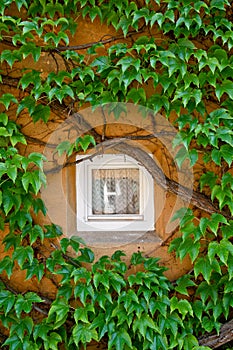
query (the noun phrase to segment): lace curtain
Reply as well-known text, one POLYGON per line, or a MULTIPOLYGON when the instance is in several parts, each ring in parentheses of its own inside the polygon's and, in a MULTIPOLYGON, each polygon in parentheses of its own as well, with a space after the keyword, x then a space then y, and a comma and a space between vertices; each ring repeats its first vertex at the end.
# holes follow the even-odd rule
POLYGON ((94 215, 117 214, 139 214, 139 169, 131 168, 124 168, 122 169, 100 169, 92 170, 92 210, 94 215))

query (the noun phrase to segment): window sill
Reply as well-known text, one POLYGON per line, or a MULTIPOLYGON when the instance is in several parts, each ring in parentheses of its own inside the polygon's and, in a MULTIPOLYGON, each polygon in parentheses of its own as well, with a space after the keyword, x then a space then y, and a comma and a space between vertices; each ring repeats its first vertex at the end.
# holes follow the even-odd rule
POLYGON ((88 221, 92 221, 99 220, 104 221, 111 220, 116 221, 114 220, 119 220, 123 221, 127 220, 144 220, 144 216, 142 215, 123 215, 117 214, 113 215, 109 214, 111 215, 89 215, 88 217, 88 221))
POLYGON ((130 244, 138 244, 147 243, 160 244, 162 241, 160 237, 153 231, 144 232, 140 231, 120 231, 122 232, 116 231, 78 231, 75 236, 82 238, 87 245, 94 245, 103 246, 101 245, 115 246, 119 245, 120 246, 130 244))

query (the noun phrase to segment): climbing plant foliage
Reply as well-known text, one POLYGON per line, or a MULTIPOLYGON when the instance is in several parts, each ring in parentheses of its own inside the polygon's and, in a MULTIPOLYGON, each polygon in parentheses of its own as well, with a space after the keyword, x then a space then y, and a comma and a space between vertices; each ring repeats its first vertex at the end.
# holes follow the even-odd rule
MULTIPOLYGON (((121 1, 88 0, 2 0, 0 4, 1 72, 0 125, 0 229, 6 233, 3 240, 5 251, 0 264, 1 279, 0 294, 1 348, 13 350, 25 349, 80 349, 93 341, 106 344, 107 349, 165 349, 208 349, 198 344, 198 339, 203 333, 219 332, 221 325, 231 319, 233 308, 233 174, 232 170, 233 150, 233 3, 229 0, 163 0, 121 1), (160 113, 174 124, 179 132, 173 142, 174 147, 180 147, 176 160, 179 167, 188 158, 192 167, 201 162, 205 170, 198 180, 198 190, 210 198, 216 209, 211 215, 197 216, 195 209, 179 210, 173 219, 180 219, 180 235, 171 242, 169 250, 182 260, 188 255, 193 263, 193 271, 171 284, 163 274, 164 269, 156 258, 147 258, 139 253, 132 254, 130 267, 123 260, 123 252, 118 251, 110 257, 104 256, 96 262, 92 250, 84 246, 77 237, 63 238, 61 229, 54 223, 44 225, 35 223, 35 217, 46 214, 46 208, 39 195, 40 187, 47 185, 44 170, 45 157, 41 153, 33 152, 25 155, 24 150, 30 140, 21 131, 18 121, 24 113, 35 123, 48 123, 55 104, 62 106, 68 117, 75 103, 77 109, 87 104, 95 108, 113 102, 131 102, 160 113), (57 279, 57 293, 54 300, 48 299, 42 289, 20 292, 10 284, 16 269, 21 270, 25 279, 42 285, 44 278, 57 279), (97 42, 82 44, 78 43, 78 33, 83 30, 80 24, 85 20, 109 29, 115 35, 101 38, 97 42), (53 64, 47 75, 39 68, 43 57, 51 57, 53 64), (148 94, 147 86, 152 87, 153 93, 148 94), (43 245, 51 247, 42 253, 43 245)), ((59 156, 65 151, 68 155, 96 144, 92 135, 85 135, 72 144, 63 141, 57 148, 59 156)), ((113 114, 121 119, 122 105, 117 103, 113 114)))

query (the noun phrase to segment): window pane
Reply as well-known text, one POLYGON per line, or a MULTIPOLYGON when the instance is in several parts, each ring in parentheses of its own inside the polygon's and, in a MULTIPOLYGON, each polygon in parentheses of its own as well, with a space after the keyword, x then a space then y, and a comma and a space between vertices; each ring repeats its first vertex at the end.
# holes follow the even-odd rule
POLYGON ((124 168, 122 169, 98 169, 92 170, 92 210, 94 215, 112 214, 139 214, 140 210, 139 205, 140 200, 139 196, 139 169, 131 168, 124 168))

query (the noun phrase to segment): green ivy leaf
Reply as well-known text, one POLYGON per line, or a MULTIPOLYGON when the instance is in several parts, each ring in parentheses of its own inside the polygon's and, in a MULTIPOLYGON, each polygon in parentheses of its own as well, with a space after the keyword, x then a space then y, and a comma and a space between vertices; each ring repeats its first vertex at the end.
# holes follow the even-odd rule
POLYGON ((17 109, 16 115, 20 114, 25 108, 27 108, 30 115, 34 112, 35 108, 35 102, 34 98, 30 96, 27 96, 21 100, 17 109))
POLYGON ((18 143, 20 143, 26 145, 27 143, 25 136, 19 133, 15 134, 14 134, 10 136, 10 140, 13 147, 18 143))
POLYGON ((127 95, 127 100, 132 100, 133 102, 133 103, 137 104, 139 101, 143 103, 146 101, 146 94, 144 89, 142 88, 137 89, 135 88, 131 88, 128 94, 127 95))
POLYGON ((199 274, 202 274, 205 280, 209 283, 210 281, 211 275, 213 271, 213 268, 210 261, 209 261, 208 257, 199 257, 195 263, 194 268, 194 274, 196 279, 199 274))
POLYGON ((94 309, 93 305, 89 304, 90 305, 86 305, 85 308, 81 307, 79 307, 75 310, 74 314, 74 318, 77 325, 79 322, 80 321, 84 323, 89 323, 89 319, 88 312, 94 313, 94 309))
POLYGON ((205 307, 204 303, 200 300, 195 300, 192 306, 193 307, 194 315, 201 321, 203 317, 203 312, 205 311, 205 307))
POLYGON ((32 70, 28 72, 23 74, 23 75, 19 82, 19 85, 21 85, 23 90, 25 90, 30 84, 34 85, 37 90, 41 85, 41 78, 40 76, 41 72, 34 70, 32 70))
POLYGON ((93 262, 95 257, 93 251, 91 249, 84 247, 86 248, 80 248, 81 255, 76 259, 77 261, 82 262, 91 263, 93 262))
POLYGON ((211 156, 212 160, 218 165, 221 165, 221 154, 219 150, 215 149, 213 151, 212 149, 211 156))
POLYGON ((62 336, 55 332, 51 332, 46 338, 44 341, 44 344, 45 350, 57 350, 58 348, 58 343, 62 342, 62 336))
POLYGON ((24 210, 20 210, 10 219, 10 223, 13 224, 13 223, 16 224, 17 222, 18 227, 22 230, 25 226, 27 223, 31 223, 32 222, 32 218, 30 214, 24 210))
POLYGON ((19 52, 21 53, 24 59, 31 54, 35 62, 37 62, 39 60, 41 53, 41 47, 36 45, 36 44, 32 42, 28 42, 28 43, 23 45, 20 50, 19 52))
POLYGON ((32 332, 33 326, 33 322, 31 318, 27 316, 22 319, 17 323, 13 323, 11 328, 11 332, 12 334, 16 333, 20 339, 22 343, 26 344, 25 343, 26 334, 28 333, 30 335, 32 332))
POLYGON ((69 285, 63 285, 59 288, 57 296, 59 297, 63 297, 67 300, 69 300, 71 298, 73 291, 73 290, 72 286, 68 284, 69 285))
POLYGON ((52 225, 44 225, 45 229, 46 229, 45 234, 45 238, 54 238, 59 237, 63 234, 62 230, 60 226, 55 224, 50 224, 52 225))
POLYGON ((15 204, 15 199, 13 194, 11 193, 13 192, 8 191, 4 191, 3 194, 2 198, 3 200, 3 208, 6 215, 8 215, 8 214, 15 204))
POLYGON ((218 303, 214 306, 213 313, 214 321, 217 321, 218 320, 220 315, 222 314, 223 308, 221 304, 219 303, 218 303))
POLYGON ((222 215, 218 213, 213 213, 215 214, 212 214, 210 219, 209 220, 208 225, 211 230, 215 235, 216 236, 217 236, 217 232, 220 224, 222 223, 227 224, 227 222, 226 218, 222 215))
POLYGON ((8 277, 9 279, 12 274, 13 269, 14 265, 14 262, 11 257, 7 256, 5 256, 0 262, 0 273, 3 273, 1 272, 6 271, 8 277))
MULTIPOLYGON (((112 112, 116 120, 117 120, 121 117, 122 117, 127 114, 127 106, 123 103, 119 103, 115 104, 116 103, 112 104, 111 103, 109 113, 112 112)), ((109 100, 108 101, 109 103, 109 100)))
POLYGON ((131 66, 132 66, 137 69, 135 70, 138 72, 140 68, 140 59, 136 59, 130 56, 128 56, 121 58, 117 63, 117 65, 120 65, 123 73, 131 66))
POLYGON ((92 329, 91 324, 85 324, 79 323, 73 328, 72 333, 73 338, 75 343, 77 347, 79 347, 79 343, 86 344, 91 342, 91 340, 98 340, 98 335, 95 329, 92 329))
MULTIPOLYGON (((133 324, 133 328, 132 328, 134 333, 138 332, 142 335, 144 339, 146 338, 146 334, 148 330, 149 329, 158 330, 156 325, 153 319, 148 315, 142 315, 141 317, 134 320, 133 324)), ((118 349, 120 350, 120 348, 118 349)))
POLYGON ((20 236, 15 234, 11 232, 12 233, 9 233, 4 237, 3 242, 5 246, 5 251, 8 251, 12 246, 15 250, 16 247, 20 245, 21 240, 20 236))
POLYGON ((162 13, 161 12, 157 12, 157 13, 152 14, 150 22, 150 26, 152 27, 155 23, 156 22, 158 23, 159 27, 161 27, 164 20, 164 17, 162 13))
POLYGON ((16 313, 17 317, 20 318, 22 312, 29 313, 31 312, 33 305, 33 303, 38 303, 42 302, 42 299, 35 293, 33 292, 29 292, 24 295, 24 296, 20 294, 18 295, 14 306, 16 313))
POLYGON ((46 33, 44 37, 44 41, 47 42, 51 41, 52 42, 54 43, 57 48, 58 46, 60 42, 60 41, 64 40, 67 46, 69 43, 69 39, 67 34, 63 32, 60 31, 58 34, 56 34, 52 32, 46 33))
POLYGON ((176 291, 181 294, 189 296, 189 294, 187 288, 190 287, 196 286, 195 282, 192 280, 190 275, 185 275, 181 277, 176 281, 177 285, 175 288, 176 291))
POLYGON ((36 165, 42 170, 43 170, 43 163, 46 159, 46 158, 43 154, 35 152, 33 152, 29 154, 28 159, 28 160, 36 165))
MULTIPOLYGON (((232 304, 232 300, 231 295, 232 297, 232 292, 229 293, 226 293, 224 294, 222 302, 224 310, 223 309, 223 313, 226 319, 228 318, 229 312, 231 308, 232 304)), ((232 291, 232 289, 230 290, 232 291)))
POLYGON ((88 303, 90 297, 93 298, 94 298, 94 291, 92 285, 87 285, 83 283, 81 285, 81 283, 77 285, 74 290, 74 295, 76 299, 78 297, 84 306, 88 303))
POLYGON ((3 306, 4 313, 7 315, 13 307, 15 302, 16 297, 15 296, 14 294, 7 290, 1 290, 0 293, 0 304, 2 308, 3 306))
POLYGON ((52 89, 50 92, 51 93, 50 100, 54 96, 58 99, 61 104, 63 100, 63 99, 68 96, 74 99, 74 93, 71 87, 67 85, 63 85, 62 87, 52 89))
POLYGON ((210 171, 207 171, 207 172, 201 175, 200 182, 200 184, 201 192, 206 184, 207 185, 211 188, 209 189, 213 189, 213 188, 215 185, 218 177, 217 176, 214 172, 210 171))
POLYGON ((0 127, 0 136, 5 137, 11 136, 12 134, 13 133, 9 131, 7 127, 0 127))
POLYGON ((47 104, 46 106, 39 104, 40 105, 36 105, 34 110, 31 115, 32 118, 34 123, 35 123, 40 120, 44 121, 46 123, 48 122, 50 115, 50 108, 47 104))
POLYGON ((189 157, 189 153, 185 147, 181 147, 176 154, 175 157, 176 163, 177 161, 178 168, 181 168, 183 163, 184 163, 185 160, 189 157))
MULTIPOLYGON (((81 267, 77 269, 72 272, 72 277, 74 277, 74 281, 76 285, 80 279, 81 281, 85 280, 85 283, 88 285, 91 281, 91 275, 89 271, 85 268, 83 267, 81 267)), ((94 278, 93 281, 94 283, 94 278)))
POLYGON ((148 100, 147 102, 148 106, 148 107, 152 109, 154 113, 158 113, 163 106, 164 108, 164 101, 162 97, 160 96, 162 95, 157 94, 153 94, 148 100))
POLYGON ((23 27, 23 34, 25 34, 31 31, 36 31, 38 35, 40 32, 40 30, 39 29, 36 21, 23 21, 19 23, 20 24, 18 25, 23 27))
POLYGON ((5 127, 8 123, 8 115, 5 113, 0 113, 0 123, 2 123, 5 127))
POLYGON ((224 0, 211 0, 210 4, 210 8, 212 9, 216 9, 225 11, 226 10, 225 7, 226 4, 230 6, 229 2, 224 0))
POLYGON ((9 50, 5 50, 0 54, 1 63, 5 61, 7 62, 11 69, 13 66, 16 61, 21 61, 21 53, 15 50, 13 51, 9 50))
POLYGON ((46 186, 46 180, 45 176, 41 171, 37 170, 36 170, 32 172, 26 172, 22 177, 22 183, 23 187, 27 193, 29 190, 29 185, 31 184, 33 190, 36 195, 39 191, 42 185, 46 186))
POLYGON ((123 328, 122 327, 119 331, 115 331, 112 335, 109 341, 109 349, 112 349, 113 347, 117 350, 121 350, 125 348, 125 345, 129 347, 130 348, 132 348, 132 344, 130 336, 128 332, 123 328))
POLYGON ((9 348, 20 348, 22 345, 22 343, 19 337, 15 334, 7 338, 5 342, 4 341, 3 346, 7 346, 7 345, 11 347, 9 348))
POLYGON ((231 220, 229 221, 227 226, 222 226, 221 228, 223 236, 223 238, 228 239, 232 237, 233 235, 233 221, 231 220))
POLYGON ((204 316, 202 320, 202 325, 206 332, 210 333, 214 328, 215 327, 215 323, 214 320, 210 320, 212 319, 206 316, 204 316))
POLYGON ((182 319, 184 319, 187 314, 190 314, 193 318, 193 310, 191 305, 189 301, 185 299, 183 300, 178 300, 177 297, 173 296, 171 299, 171 312, 172 312, 177 309, 181 314, 182 315, 182 319))
POLYGON ((36 215, 41 211, 44 216, 46 215, 47 210, 45 205, 41 198, 35 198, 32 203, 33 209, 36 215))
POLYGON ((53 329, 56 329, 60 327, 66 320, 68 316, 69 308, 68 302, 62 298, 58 298, 60 299, 56 299, 52 304, 49 311, 47 319, 47 323, 53 322, 53 329))
POLYGON ((30 230, 29 234, 30 242, 31 246, 39 237, 42 243, 44 239, 44 233, 42 227, 38 225, 36 225, 30 230))
MULTIPOLYGON (((9 107, 12 102, 16 104, 18 104, 18 101, 15 96, 9 93, 7 93, 3 94, 0 98, 0 103, 2 103, 8 111, 8 109, 9 107)), ((5 122, 2 124, 7 125, 8 116, 3 113, 1 113, 1 120, 2 120, 5 122), (6 119, 7 116, 7 120, 6 119)))
POLYGON ((218 99, 219 101, 221 97, 225 92, 232 100, 233 98, 233 82, 227 79, 226 80, 222 82, 223 83, 217 85, 216 88, 215 93, 218 99))
POLYGON ((7 169, 7 174, 11 180, 15 183, 17 176, 17 166, 13 164, 12 164, 8 166, 7 169))
POLYGON ((82 137, 78 137, 75 142, 75 146, 77 150, 80 145, 82 149, 85 153, 86 151, 90 145, 91 143, 94 147, 96 144, 94 137, 91 135, 85 135, 82 137))
POLYGON ((121 29, 123 32, 125 38, 128 32, 129 28, 132 24, 131 18, 129 18, 122 16, 116 28, 117 30, 121 29))
POLYGON ((229 167, 230 167, 233 161, 233 147, 229 145, 223 145, 222 147, 221 145, 220 152, 221 156, 227 163, 229 167))
POLYGON ((65 152, 69 155, 71 155, 73 151, 74 146, 72 145, 71 145, 70 141, 62 141, 57 147, 58 155, 60 156, 65 152))
MULTIPOLYGON (((164 301, 157 300, 153 298, 150 298, 149 303, 149 309, 152 316, 153 317, 154 317, 156 312, 158 312, 165 318, 167 318, 168 303, 170 306, 170 301, 162 302, 164 301)), ((172 321, 171 322, 172 324, 172 321)))
POLYGON ((13 253, 13 257, 12 255, 13 260, 17 260, 17 262, 21 268, 22 268, 25 261, 32 263, 34 254, 32 247, 28 246, 24 247, 22 246, 18 246, 20 247, 16 247, 15 251, 13 253))
POLYGON ((109 62, 110 64, 108 57, 106 56, 100 56, 98 57, 92 62, 90 66, 93 67, 97 67, 97 72, 99 72, 100 73, 109 68, 109 62))

